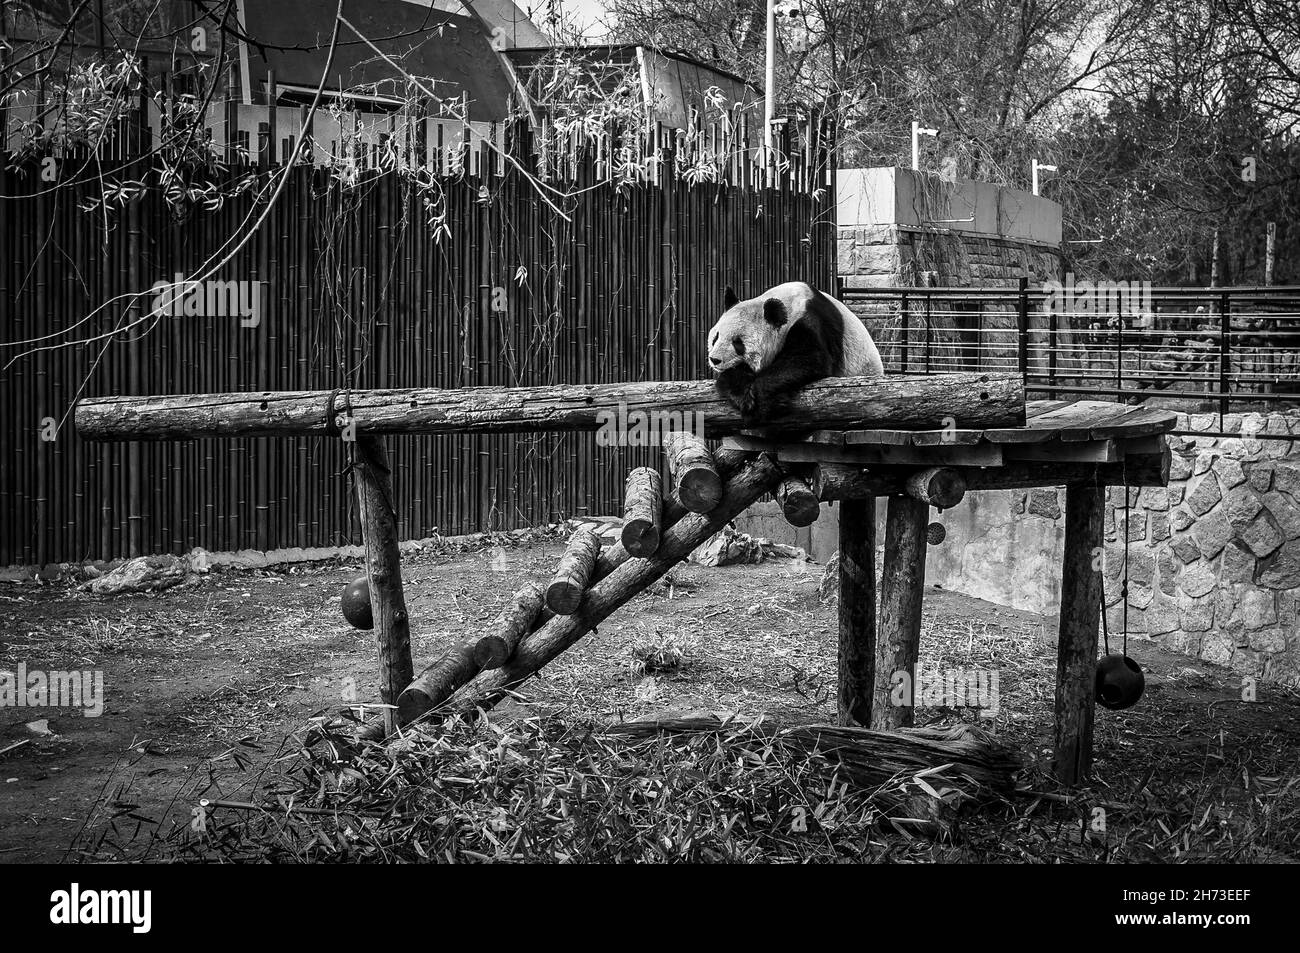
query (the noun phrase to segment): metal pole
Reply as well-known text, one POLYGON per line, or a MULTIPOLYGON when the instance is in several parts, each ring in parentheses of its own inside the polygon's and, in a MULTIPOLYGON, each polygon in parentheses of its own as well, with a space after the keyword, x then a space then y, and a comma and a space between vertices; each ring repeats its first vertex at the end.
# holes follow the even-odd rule
POLYGON ((775 59, 775 0, 767 0, 766 9, 766 56, 765 79, 764 136, 764 169, 770 169, 773 162, 773 125, 775 117, 774 111, 775 59))

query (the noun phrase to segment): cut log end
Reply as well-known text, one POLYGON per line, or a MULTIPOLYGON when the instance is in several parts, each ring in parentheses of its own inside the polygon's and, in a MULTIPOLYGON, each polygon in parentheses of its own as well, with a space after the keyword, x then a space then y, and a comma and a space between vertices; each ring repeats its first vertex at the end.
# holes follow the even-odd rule
POLYGON ((928 468, 918 471, 907 478, 905 485, 907 494, 917 500, 941 508, 949 508, 958 504, 964 497, 967 487, 966 480, 958 471, 948 468, 928 468))
POLYGON ((722 481, 716 461, 701 436, 687 431, 672 431, 665 435, 664 447, 667 464, 674 486, 674 493, 683 507, 691 512, 706 513, 715 507, 722 498, 722 481))
POLYGON ((644 558, 654 554, 659 545, 663 506, 662 491, 662 479, 658 471, 647 467, 640 467, 631 471, 627 477, 625 491, 625 521, 621 536, 622 545, 633 556, 644 558))
POLYGON ((599 537, 590 529, 582 529, 574 533, 567 545, 556 572, 546 591, 545 600, 547 607, 556 615, 570 615, 577 611, 591 579, 601 549, 599 537))
POLYGON ((623 527, 621 538, 622 546, 633 556, 639 558, 646 558, 653 555, 658 549, 660 542, 660 529, 648 520, 628 520, 623 527))
POLYGON ((676 495, 683 506, 689 511, 699 513, 707 513, 717 506, 722 497, 722 481, 715 468, 701 466, 679 473, 676 479, 676 495))
POLYGON ((792 525, 798 527, 809 526, 817 520, 820 510, 820 500, 812 488, 808 479, 799 474, 788 474, 782 480, 775 493, 776 500, 781 507, 784 518, 792 525))

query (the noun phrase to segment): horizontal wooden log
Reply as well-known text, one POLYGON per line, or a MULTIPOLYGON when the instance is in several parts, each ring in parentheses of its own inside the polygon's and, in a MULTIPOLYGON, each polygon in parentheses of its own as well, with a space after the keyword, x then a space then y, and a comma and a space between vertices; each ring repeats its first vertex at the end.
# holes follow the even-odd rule
MULTIPOLYGON (((1126 462, 1098 464, 1013 463, 997 468, 962 468, 958 471, 964 477, 968 491, 1028 488, 1042 486, 1058 486, 1076 483, 1096 483, 1103 485, 1160 486, 1168 485, 1170 454, 1166 452, 1129 456, 1126 462)), ((864 468, 840 464, 820 464, 813 471, 813 488, 820 500, 825 501, 906 494, 906 479, 914 470, 910 468, 864 468)))
MULTIPOLYGON (((721 448, 714 452, 715 464, 723 484, 743 468, 744 464, 756 455, 747 451, 721 448)), ((591 582, 596 582, 607 576, 633 555, 625 549, 621 540, 613 545, 604 549, 598 558, 591 582)), ((664 500, 661 527, 661 532, 668 529, 689 512, 676 500, 671 498, 664 500)))
POLYGON ((498 668, 507 662, 524 636, 530 632, 543 603, 543 592, 539 585, 529 583, 514 593, 510 603, 491 625, 489 631, 476 641, 473 653, 475 664, 484 669, 498 668))
MULTIPOLYGON (((83 399, 74 412, 78 434, 92 440, 159 440, 233 436, 336 435, 349 424, 359 433, 478 433, 586 431, 615 428, 632 413, 643 413, 660 420, 681 421, 675 414, 698 414, 709 437, 733 434, 759 425, 719 398, 711 381, 674 381, 526 387, 273 392, 164 396, 120 396, 83 399)), ((830 378, 808 386, 790 399, 786 413, 761 424, 766 432, 799 433, 814 429, 932 429, 954 425, 968 429, 1017 426, 1025 420, 1023 379, 1019 374, 957 374, 872 378, 830 378)))
POLYGON ((572 614, 578 607, 589 583, 600 551, 600 538, 590 529, 580 529, 571 536, 556 572, 546 590, 545 603, 552 612, 562 615, 572 614))
POLYGON ((820 510, 820 501, 812 489, 808 479, 808 468, 800 468, 792 472, 787 472, 775 490, 774 496, 787 522, 796 527, 807 527, 816 521, 820 510))
POLYGON ((916 500, 940 508, 950 508, 960 502, 965 494, 967 486, 965 478, 959 470, 935 467, 917 471, 905 479, 905 487, 907 494, 916 500))
POLYGON ((490 626, 491 630, 486 635, 470 637, 452 647, 411 681, 400 694, 397 701, 399 720, 404 725, 442 703, 504 652, 506 657, 492 667, 499 667, 514 652, 542 605, 542 591, 536 584, 529 584, 515 593, 510 603, 490 626))
POLYGON ((625 549, 634 556, 643 558, 653 554, 659 546, 663 507, 661 474, 657 471, 648 467, 640 467, 631 471, 626 479, 625 492, 624 523, 621 534, 621 541, 625 549))
POLYGON ((504 667, 480 674, 445 708, 448 713, 465 714, 480 708, 489 709, 521 683, 563 652, 622 605, 659 579, 692 551, 765 493, 770 491, 781 475, 776 464, 767 456, 760 456, 748 464, 725 484, 723 498, 709 514, 687 513, 665 532, 656 554, 644 559, 629 559, 589 590, 578 612, 570 616, 555 616, 521 643, 511 660, 504 667))
POLYGON ((714 507, 721 498, 722 484, 712 454, 701 437, 688 431, 672 431, 664 436, 663 443, 668 469, 673 482, 673 495, 690 512, 706 513, 714 507))

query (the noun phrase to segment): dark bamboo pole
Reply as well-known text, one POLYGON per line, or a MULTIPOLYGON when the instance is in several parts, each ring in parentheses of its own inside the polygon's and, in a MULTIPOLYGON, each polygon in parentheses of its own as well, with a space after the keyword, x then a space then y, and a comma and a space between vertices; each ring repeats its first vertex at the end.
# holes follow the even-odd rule
POLYGON ((1091 769, 1098 625, 1103 599, 1102 576, 1096 557, 1104 545, 1103 524, 1104 501, 1102 488, 1087 484, 1070 484, 1066 492, 1066 517, 1058 643, 1058 663, 1055 702, 1055 741, 1054 774, 1062 783, 1073 784, 1087 777, 1091 769))
POLYGON ((909 702, 914 702, 924 580, 929 505, 910 496, 890 496, 887 506, 884 564, 882 574, 870 728, 885 730, 913 726, 914 704, 895 704, 894 690, 901 685, 907 689, 903 697, 909 702))
POLYGON ((872 691, 876 644, 875 572, 875 498, 867 497, 843 502, 840 506, 839 521, 838 696, 837 724, 849 726, 871 727, 872 691))
MULTIPOLYGON (((380 439, 362 435, 353 444, 353 469, 355 473, 359 510, 366 553, 366 567, 379 656, 381 702, 396 707, 400 694, 413 679, 413 666, 410 647, 409 624, 402 583, 396 513, 394 508, 391 475, 386 451, 380 439)), ((395 721, 393 708, 385 711, 385 727, 391 731, 395 721)))

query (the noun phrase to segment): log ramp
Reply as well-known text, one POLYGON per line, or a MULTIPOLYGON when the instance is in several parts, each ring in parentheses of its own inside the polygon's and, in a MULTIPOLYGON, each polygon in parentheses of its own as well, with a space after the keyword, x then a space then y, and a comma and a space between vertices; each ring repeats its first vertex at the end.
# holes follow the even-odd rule
MULTIPOLYGON (((78 402, 74 416, 79 435, 90 440, 166 440, 229 436, 356 436, 355 459, 381 668, 384 720, 365 725, 358 737, 372 739, 418 719, 487 710, 664 574, 763 495, 774 491, 788 519, 800 526, 814 520, 819 504, 864 475, 785 469, 767 454, 733 450, 709 451, 702 438, 746 433, 753 424, 717 396, 711 381, 505 388, 423 389, 93 398, 78 402), (667 482, 656 469, 640 468, 628 476, 623 539, 598 554, 591 539, 575 533, 549 586, 525 585, 490 627, 456 645, 412 678, 408 623, 397 560, 396 523, 387 463, 379 437, 385 434, 574 431, 629 427, 637 413, 652 421, 703 421, 695 432, 670 423, 661 429, 675 431, 665 442, 667 482)), ((811 429, 913 429, 1014 427, 1025 421, 1023 380, 1019 375, 971 374, 826 379, 793 394, 782 414, 764 421, 761 434, 806 433, 811 429)), ((921 498, 961 494, 942 473, 933 473, 909 486, 894 489, 921 498)))

